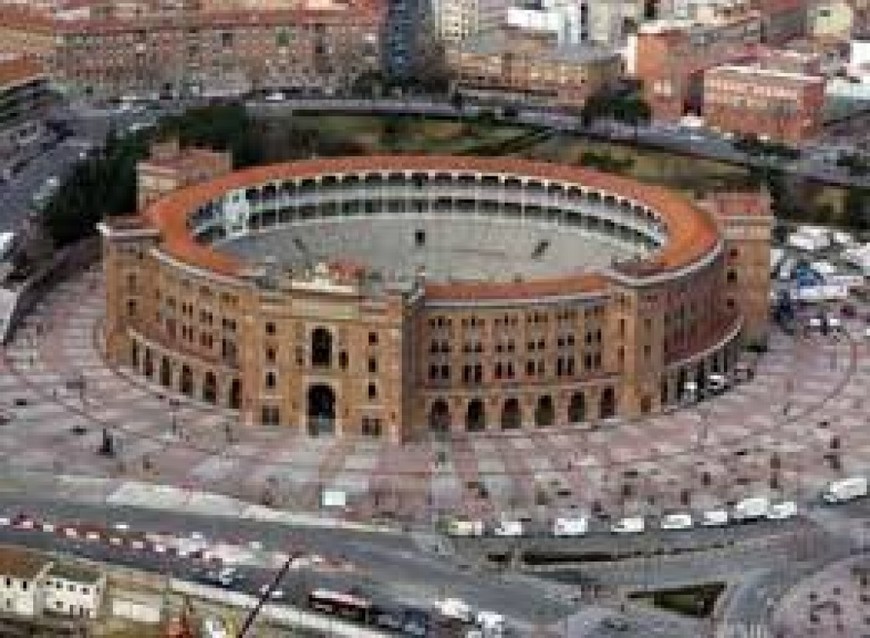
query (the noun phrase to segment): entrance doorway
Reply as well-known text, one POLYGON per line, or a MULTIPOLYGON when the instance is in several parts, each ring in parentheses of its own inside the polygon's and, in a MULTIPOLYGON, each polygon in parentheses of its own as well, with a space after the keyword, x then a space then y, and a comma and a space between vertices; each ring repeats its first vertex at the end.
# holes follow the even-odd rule
POLYGON ((335 429, 335 393, 329 385, 319 384, 309 387, 307 398, 307 413, 308 433, 313 436, 333 434, 335 429))

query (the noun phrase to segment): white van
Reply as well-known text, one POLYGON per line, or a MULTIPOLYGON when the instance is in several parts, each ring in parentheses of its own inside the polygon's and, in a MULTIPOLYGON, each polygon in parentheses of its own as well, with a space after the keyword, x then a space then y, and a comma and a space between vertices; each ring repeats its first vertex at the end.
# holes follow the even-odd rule
POLYGON ((445 617, 454 619, 468 623, 472 622, 472 610, 470 606, 462 600, 454 598, 448 598, 439 602, 437 606, 439 613, 445 617))
POLYGON ((494 536, 509 537, 519 537, 524 535, 524 531, 522 521, 503 520, 498 523, 493 530, 494 536))
POLYGON ((860 476, 854 476, 830 482, 822 493, 822 499, 828 503, 833 504, 846 502, 861 497, 867 496, 868 492, 868 481, 866 477, 860 476))
POLYGON ((683 530, 693 528, 693 521, 691 515, 686 513, 674 513, 663 516, 660 522, 660 528, 663 530, 683 530))
POLYGON ((448 526, 447 532, 449 536, 464 537, 473 537, 482 536, 484 532, 484 525, 482 521, 474 520, 451 520, 448 526))
POLYGON ((700 523, 701 526, 709 527, 726 526, 729 520, 728 512, 723 509, 721 510, 711 510, 703 512, 700 523))
POLYGON ((574 519, 568 518, 555 518, 553 525, 553 535, 557 537, 573 537, 585 535, 588 531, 588 520, 584 517, 574 519))
POLYGON ((644 531, 645 527, 645 521, 643 517, 639 516, 633 517, 625 517, 619 520, 611 526, 611 532, 617 534, 623 534, 640 533, 644 531))
POLYGON ((768 497, 750 497, 740 501, 734 506, 732 518, 738 522, 743 522, 757 520, 766 516, 769 509, 770 503, 768 497))

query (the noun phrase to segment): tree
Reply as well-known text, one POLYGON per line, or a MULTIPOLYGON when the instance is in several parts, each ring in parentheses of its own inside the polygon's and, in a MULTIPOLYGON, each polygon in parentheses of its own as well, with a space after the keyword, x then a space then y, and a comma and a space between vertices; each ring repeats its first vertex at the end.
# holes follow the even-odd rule
POLYGON ((860 231, 866 231, 870 230, 870 189, 853 186, 848 188, 844 203, 844 214, 846 223, 851 227, 860 231))

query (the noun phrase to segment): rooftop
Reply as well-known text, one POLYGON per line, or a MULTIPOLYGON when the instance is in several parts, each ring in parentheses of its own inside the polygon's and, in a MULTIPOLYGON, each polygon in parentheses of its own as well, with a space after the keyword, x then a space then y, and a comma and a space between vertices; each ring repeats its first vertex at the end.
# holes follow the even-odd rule
POLYGON ((533 46, 523 47, 524 40, 531 42, 532 37, 521 32, 513 33, 509 30, 500 30, 492 32, 477 34, 462 41, 462 52, 484 55, 496 55, 506 53, 517 53, 525 51, 542 61, 580 63, 604 60, 618 57, 618 53, 613 49, 601 46, 581 44, 564 44, 544 41, 540 38, 536 38, 533 46))
POLYGON ((40 76, 44 75, 41 65, 36 61, 19 57, 5 57, 0 59, 0 89, 13 86, 36 78, 40 76))
POLYGON ((728 73, 748 76, 774 78, 784 80, 800 83, 824 83, 825 79, 822 75, 807 74, 768 68, 761 66, 757 63, 741 65, 731 64, 721 65, 708 70, 707 73, 728 73))
POLYGON ((49 558, 35 552, 9 547, 0 547, 0 575, 26 579, 32 579, 39 575, 50 562, 49 558))
POLYGON ((94 584, 100 581, 103 575, 99 570, 85 565, 69 563, 54 563, 48 572, 47 576, 80 583, 87 583, 94 584))

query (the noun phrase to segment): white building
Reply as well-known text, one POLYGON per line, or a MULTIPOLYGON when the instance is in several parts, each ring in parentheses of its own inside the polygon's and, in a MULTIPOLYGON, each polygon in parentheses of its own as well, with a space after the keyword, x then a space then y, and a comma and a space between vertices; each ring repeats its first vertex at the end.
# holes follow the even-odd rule
POLYGON ((507 14, 507 0, 435 0, 432 5, 432 12, 437 34, 445 43, 450 44, 458 43, 469 36, 498 29, 506 22, 507 14))
POLYGON ((590 39, 588 20, 589 20, 589 3, 585 0, 545 0, 539 8, 515 7, 509 7, 507 13, 507 25, 526 30, 543 31, 555 34, 559 44, 579 44, 590 39))
POLYGON ((79 565, 63 564, 53 564, 46 574, 43 583, 46 611, 75 617, 96 618, 100 613, 106 588, 106 576, 95 569, 79 565))
POLYGON ((0 611, 25 616, 36 616, 41 614, 44 608, 44 596, 40 584, 45 575, 51 567, 51 561, 37 553, 10 548, 0 548, 0 611))

